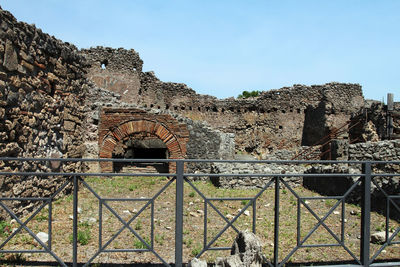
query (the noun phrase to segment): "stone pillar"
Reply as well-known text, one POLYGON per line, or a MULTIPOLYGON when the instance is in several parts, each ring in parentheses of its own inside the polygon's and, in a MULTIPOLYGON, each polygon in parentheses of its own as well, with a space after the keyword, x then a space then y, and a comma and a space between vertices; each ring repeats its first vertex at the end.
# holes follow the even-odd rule
POLYGON ((348 156, 349 142, 347 139, 333 139, 331 142, 331 159, 334 160, 348 160, 348 156))

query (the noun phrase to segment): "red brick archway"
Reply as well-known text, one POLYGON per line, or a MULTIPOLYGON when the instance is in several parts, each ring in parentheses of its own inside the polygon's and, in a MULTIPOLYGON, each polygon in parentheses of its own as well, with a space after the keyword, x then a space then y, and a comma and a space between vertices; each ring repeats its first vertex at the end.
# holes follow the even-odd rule
MULTIPOLYGON (((100 158, 111 158, 116 144, 121 140, 137 133, 146 132, 151 134, 157 137, 164 142, 169 152, 169 159, 183 159, 186 153, 186 149, 180 143, 175 135, 164 125, 156 121, 142 119, 140 120, 134 120, 122 123, 107 132, 104 136, 100 144, 99 154, 100 158)), ((112 162, 101 162, 101 168, 103 172, 113 172, 113 166, 112 162)), ((170 172, 175 172, 176 168, 175 164, 173 162, 169 167, 170 172)))

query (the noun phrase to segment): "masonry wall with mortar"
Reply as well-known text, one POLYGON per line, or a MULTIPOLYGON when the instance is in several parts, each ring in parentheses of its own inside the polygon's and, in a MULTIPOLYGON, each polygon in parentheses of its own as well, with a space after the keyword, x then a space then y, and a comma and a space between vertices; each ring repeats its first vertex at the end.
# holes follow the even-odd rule
MULTIPOLYGON (((121 109, 104 108, 101 113, 100 117, 99 134, 99 156, 102 158, 112 158, 112 154, 117 143, 134 134, 141 133, 148 133, 164 142, 169 152, 169 158, 174 159, 185 159, 187 152, 186 145, 189 138, 189 132, 186 125, 179 122, 169 115, 157 114, 153 114, 137 109, 121 109)), ((107 172, 113 171, 112 164, 107 162, 101 162, 101 167, 102 171, 107 172)), ((176 171, 176 165, 171 163, 169 169, 172 174, 176 171)))
POLYGON ((364 101, 360 85, 355 84, 330 83, 325 85, 313 86, 295 85, 290 87, 264 92, 257 98, 245 99, 239 99, 229 98, 220 100, 214 97, 206 95, 200 95, 184 84, 178 83, 163 82, 158 79, 153 72, 141 72, 142 61, 134 50, 128 50, 98 47, 81 51, 86 55, 90 66, 87 76, 98 86, 119 93, 123 102, 133 103, 143 108, 152 108, 172 111, 196 121, 205 121, 213 127, 224 132, 230 132, 235 134, 236 150, 251 153, 265 159, 267 154, 277 149, 292 148, 302 145, 310 145, 318 140, 320 133, 326 133, 348 121, 352 113, 357 111, 364 105, 364 101), (306 116, 318 111, 323 123, 318 128, 314 126, 307 126, 306 116), (110 68, 102 69, 101 62, 115 63, 110 68), (302 142, 304 135, 313 137, 306 143, 302 142), (130 57, 122 57, 118 55, 131 53, 130 57), (313 131, 306 131, 309 127, 313 131), (316 110, 319 105, 322 109, 316 110), (120 70, 117 66, 122 66, 120 70))
MULTIPOLYGON (((130 109, 129 103, 146 109, 151 115, 155 108, 165 113, 175 113, 188 118, 187 123, 180 121, 188 128, 187 155, 198 158, 211 156, 228 158, 232 155, 231 142, 235 137, 236 150, 249 152, 264 158, 269 153, 278 149, 298 147, 302 142, 304 135, 316 135, 308 143, 319 138, 316 133, 325 132, 340 125, 348 119, 350 115, 364 105, 361 87, 356 84, 331 83, 318 86, 308 86, 298 85, 261 93, 260 97, 248 99, 236 99, 232 98, 220 100, 211 96, 200 95, 183 84, 162 82, 151 72, 142 72, 143 62, 134 50, 104 48, 100 47, 78 51, 75 46, 62 42, 31 25, 17 21, 8 11, 0 10, 0 156, 50 157, 80 157, 87 151, 86 146, 87 142, 98 143, 98 133, 99 112, 103 106, 120 105, 130 109), (323 122, 320 126, 307 128, 307 116, 313 117, 316 111, 323 122), (195 141, 206 146, 207 150, 198 150, 195 141), (96 97, 101 98, 99 105, 89 102, 96 97), (202 120, 218 131, 203 126, 202 120), (224 153, 217 151, 223 147, 227 148, 224 153), (100 96, 94 96, 100 91, 100 96), (206 142, 209 137, 212 141, 206 142)), ((50 180, 40 185, 28 178, 23 184, 13 176, 1 180, 0 186, 3 196, 28 196, 48 195, 57 187, 57 181, 50 180)), ((0 162, 2 170, 49 170, 50 165, 41 163, 23 164, 0 162)), ((63 170, 75 170, 80 167, 73 164, 63 164, 63 170)))
MULTIPOLYGON (((200 121, 194 121, 188 118, 182 116, 169 110, 163 110, 147 108, 142 108, 142 112, 154 114, 150 116, 166 115, 174 118, 180 124, 186 125, 189 132, 189 139, 187 143, 187 152, 186 157, 190 159, 234 159, 234 134, 222 132, 211 127, 206 122, 200 121)), ((134 110, 138 109, 136 105, 125 103, 121 101, 121 96, 117 93, 98 87, 93 87, 88 92, 85 103, 86 111, 86 116, 85 121, 87 138, 85 144, 87 148, 83 157, 90 158, 97 158, 99 154, 98 144, 99 140, 99 131, 100 115, 104 108, 117 108, 124 109, 126 113, 130 110, 134 110)), ((203 171, 207 173, 210 169, 210 164, 202 163, 196 164, 187 164, 187 170, 195 172, 203 171)), ((100 171, 97 164, 90 164, 91 171, 100 171)))
MULTIPOLYGON (((354 127, 351 127, 349 132, 350 138, 353 142, 364 142, 371 141, 376 142, 376 141, 388 139, 387 106, 380 101, 368 100, 362 112, 356 115, 353 119, 354 123, 354 127), (361 123, 355 124, 358 122, 363 122, 361 123)), ((392 117, 394 129, 393 134, 400 134, 400 117, 397 116, 392 117)), ((400 102, 395 102, 393 110, 396 114, 400 114, 400 102)))
MULTIPOLYGON (((84 151, 82 131, 83 127, 82 123, 84 116, 83 104, 87 88, 85 74, 86 63, 85 58, 81 56, 75 46, 62 42, 31 25, 18 21, 8 12, 0 9, 0 133, 0 156, 5 157, 80 157, 84 151)), ((27 197, 49 196, 61 182, 57 178, 41 180, 30 177, 24 178, 12 176, 0 178, 0 188, 3 197, 10 197, 14 196, 27 197)), ((50 165, 42 162, 21 163, 13 162, 0 162, 3 171, 25 170, 24 171, 50 170, 50 165)), ((78 164, 63 164, 61 168, 65 171, 79 169, 78 164)))

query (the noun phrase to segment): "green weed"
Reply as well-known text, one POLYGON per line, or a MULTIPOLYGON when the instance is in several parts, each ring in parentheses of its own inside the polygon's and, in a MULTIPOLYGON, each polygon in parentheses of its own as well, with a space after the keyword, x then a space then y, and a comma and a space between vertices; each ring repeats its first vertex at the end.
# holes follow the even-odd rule
POLYGON ((35 220, 39 222, 46 221, 48 220, 48 216, 44 214, 39 214, 41 215, 37 215, 35 219, 37 219, 35 220))
POLYGON ((12 231, 11 228, 11 224, 9 222, 5 221, 0 221, 0 235, 4 237, 6 237, 10 235, 12 231))
MULTIPOLYGON (((82 245, 87 245, 91 239, 90 226, 87 222, 83 222, 85 223, 81 223, 78 225, 77 242, 82 245), (79 227, 84 229, 80 230, 79 230, 79 227)), ((73 236, 71 233, 70 237, 70 241, 72 244, 73 240, 73 236)))
POLYGON ((183 242, 183 243, 189 247, 192 245, 193 241, 191 238, 186 238, 188 239, 184 239, 183 242))
POLYGON ((141 230, 142 228, 142 223, 140 219, 138 219, 134 227, 135 230, 141 230))
POLYGON ((162 245, 164 244, 165 236, 164 234, 158 235, 160 234, 156 234, 155 236, 155 240, 158 244, 162 245))
POLYGON ((191 255, 194 257, 198 255, 202 250, 202 246, 198 244, 191 250, 191 255))
POLYGON ((133 191, 139 187, 136 185, 131 185, 128 187, 129 191, 133 191))
MULTIPOLYGON (((145 245, 146 244, 140 241, 141 240, 136 239, 134 242, 133 246, 135 247, 133 248, 140 249, 147 249, 149 248, 145 245)), ((149 245, 151 245, 149 240, 146 236, 145 238, 143 238, 145 242, 149 245)))
POLYGON ((242 200, 241 203, 243 206, 247 205, 249 201, 250 200, 242 200))

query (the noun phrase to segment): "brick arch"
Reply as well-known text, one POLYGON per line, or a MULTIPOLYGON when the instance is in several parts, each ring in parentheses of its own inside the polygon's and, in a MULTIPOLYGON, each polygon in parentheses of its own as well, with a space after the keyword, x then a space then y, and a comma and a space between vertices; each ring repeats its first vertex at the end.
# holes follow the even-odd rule
MULTIPOLYGON (((171 131, 165 126, 159 122, 141 119, 142 120, 134 120, 123 123, 117 126, 110 130, 104 135, 103 139, 100 144, 99 154, 100 158, 112 158, 112 154, 117 143, 124 138, 137 133, 146 132, 151 134, 157 137, 164 142, 168 150, 171 159, 181 159, 185 156, 186 150, 180 143, 178 139, 172 131, 171 131)), ((109 172, 113 171, 112 162, 102 162, 101 167, 102 171, 109 172)), ((170 171, 175 171, 175 164, 170 164, 170 171)))

